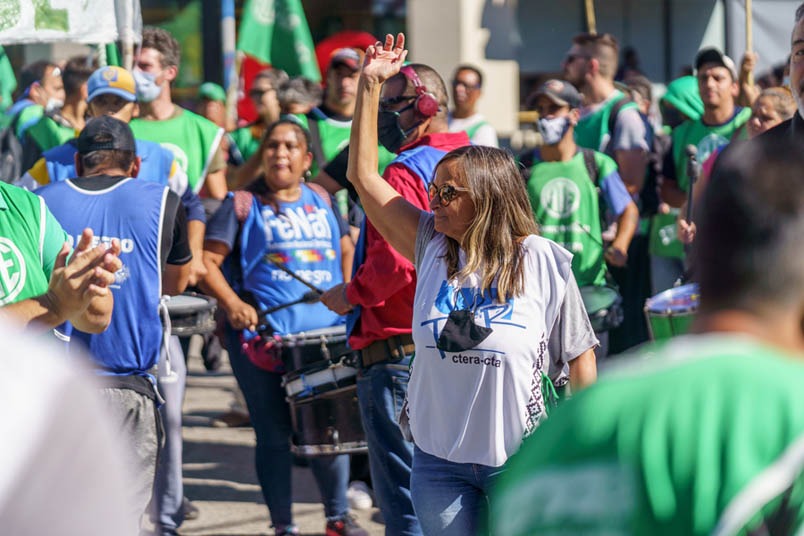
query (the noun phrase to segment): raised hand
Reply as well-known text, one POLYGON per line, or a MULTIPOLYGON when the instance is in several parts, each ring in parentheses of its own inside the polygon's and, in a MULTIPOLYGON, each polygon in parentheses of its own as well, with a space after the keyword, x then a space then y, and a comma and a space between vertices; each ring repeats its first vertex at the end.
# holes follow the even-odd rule
POLYGON ((407 55, 408 51, 404 49, 405 41, 404 33, 399 33, 396 38, 396 43, 392 34, 387 34, 384 42, 378 41, 373 45, 368 47, 365 55, 362 74, 367 80, 378 83, 382 83, 399 72, 407 55))

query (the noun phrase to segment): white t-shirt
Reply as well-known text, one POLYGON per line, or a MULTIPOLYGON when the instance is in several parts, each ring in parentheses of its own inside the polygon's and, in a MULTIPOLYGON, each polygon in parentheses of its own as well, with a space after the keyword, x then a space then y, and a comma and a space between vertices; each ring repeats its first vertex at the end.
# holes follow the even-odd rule
POLYGON ((449 132, 457 132, 466 131, 470 136, 470 140, 473 144, 494 147, 499 147, 499 143, 496 131, 491 124, 489 124, 481 114, 477 113, 466 118, 455 118, 450 113, 449 120, 449 132))
MULTIPOLYGON (((571 255, 552 241, 532 235, 523 242, 526 286, 524 294, 503 304, 496 302, 496 289, 492 289, 493 297, 479 294, 480 279, 476 273, 462 284, 446 278, 446 237, 434 231, 432 214, 422 215, 418 230, 416 259, 417 285, 414 303, 412 332, 416 349, 407 396, 410 428, 416 445, 429 454, 457 463, 475 463, 497 467, 502 465, 519 447, 523 438, 531 432, 545 416, 542 376, 551 369, 548 342, 562 310, 568 287, 575 286, 573 296, 579 295, 571 270, 571 255), (435 344, 451 310, 463 309, 474 302, 474 323, 494 329, 490 336, 473 349, 455 353, 440 351, 435 344)), ((572 357, 595 345, 596 340, 587 319, 585 326, 578 335, 589 343, 572 357)))

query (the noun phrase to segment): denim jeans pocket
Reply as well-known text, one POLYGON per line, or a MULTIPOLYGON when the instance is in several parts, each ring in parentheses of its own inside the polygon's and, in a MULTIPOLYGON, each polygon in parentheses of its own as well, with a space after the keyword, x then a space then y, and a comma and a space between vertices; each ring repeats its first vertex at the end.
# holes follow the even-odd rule
POLYGON ((392 397, 394 416, 395 421, 399 422, 400 415, 406 396, 409 379, 409 377, 391 376, 392 386, 392 397))

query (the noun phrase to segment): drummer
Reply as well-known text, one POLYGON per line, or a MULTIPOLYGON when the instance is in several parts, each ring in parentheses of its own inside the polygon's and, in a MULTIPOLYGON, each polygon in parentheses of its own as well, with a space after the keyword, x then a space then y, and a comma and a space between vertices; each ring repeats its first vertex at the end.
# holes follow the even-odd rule
MULTIPOLYGON (((579 287, 606 286, 607 264, 618 267, 624 267, 628 257, 627 252, 638 222, 638 211, 619 174, 616 162, 608 156, 599 152, 578 147, 574 139, 575 127, 580 118, 581 94, 569 83, 562 80, 549 80, 543 84, 529 100, 532 106, 539 114, 537 125, 543 139, 543 145, 520 158, 525 167, 526 185, 535 218, 539 226, 541 235, 558 243, 573 254, 572 269, 579 287), (603 238, 606 210, 617 218, 617 231, 609 244, 603 238), (599 200, 597 189, 602 193, 599 200)), ((603 327, 594 325, 600 344, 595 353, 598 361, 607 356, 608 334, 603 327)))
MULTIPOLYGON (((234 374, 245 397, 256 435, 256 471, 276 535, 299 534, 291 514, 291 418, 282 383, 283 363, 273 344, 274 337, 315 329, 342 325, 345 318, 331 312, 320 303, 301 303, 281 308, 310 294, 310 286, 328 288, 342 282, 350 273, 354 248, 345 223, 334 208, 332 199, 322 188, 304 183, 312 161, 308 132, 292 120, 279 120, 268 127, 260 147, 263 174, 243 191, 231 193, 208 223, 204 255, 208 273, 202 288, 216 299, 228 316, 227 345, 234 374), (258 309, 277 309, 260 318, 258 309), (256 333, 259 324, 266 324, 269 329, 256 333), (225 260, 227 277, 222 272, 225 260)), ((334 536, 340 534, 359 535, 367 533, 358 527, 349 513, 346 495, 349 475, 349 455, 313 457, 310 464, 322 495, 327 519, 325 533, 334 536)))
POLYGON ((550 533, 558 526, 566 534, 792 534, 801 532, 804 494, 798 493, 804 477, 804 349, 804 264, 799 253, 804 225, 804 154, 789 141, 761 138, 726 149, 715 164, 710 186, 704 194, 700 230, 691 250, 701 291, 701 307, 692 334, 635 354, 636 359, 566 402, 537 430, 513 458, 492 502, 493 533, 503 536, 550 533))

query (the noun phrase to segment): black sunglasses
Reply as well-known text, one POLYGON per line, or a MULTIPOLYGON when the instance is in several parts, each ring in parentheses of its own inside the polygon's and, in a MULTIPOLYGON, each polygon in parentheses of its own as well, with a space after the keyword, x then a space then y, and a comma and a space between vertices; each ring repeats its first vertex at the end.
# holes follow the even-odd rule
POLYGON ((459 192, 469 192, 469 188, 458 187, 451 184, 445 184, 439 188, 433 183, 431 183, 428 188, 429 199, 432 201, 438 195, 441 207, 446 207, 457 197, 459 192))
POLYGON ((564 59, 565 63, 569 64, 573 62, 577 59, 590 59, 590 56, 586 55, 576 54, 567 54, 564 59))
POLYGON ((380 99, 379 104, 379 109, 384 110, 397 105, 404 102, 408 102, 418 97, 415 95, 399 95, 399 96, 380 99))

